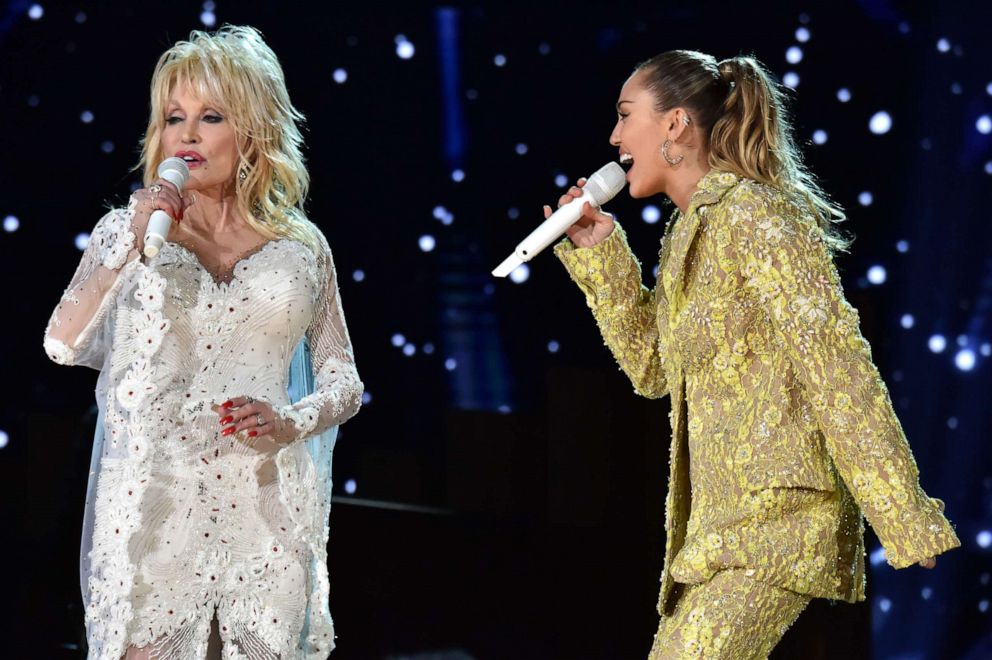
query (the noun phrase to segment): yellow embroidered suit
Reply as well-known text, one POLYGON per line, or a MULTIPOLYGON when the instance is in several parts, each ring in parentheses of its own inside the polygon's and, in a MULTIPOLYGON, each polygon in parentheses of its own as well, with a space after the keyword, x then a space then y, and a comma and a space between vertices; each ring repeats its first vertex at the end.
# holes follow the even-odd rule
POLYGON ((702 584, 723 568, 741 568, 748 575, 803 594, 853 602, 865 599, 863 513, 875 530, 893 567, 902 568, 960 545, 939 501, 928 497, 919 486, 918 469, 859 327, 857 311, 845 301, 838 275, 815 218, 777 190, 714 169, 701 179, 684 215, 677 212, 661 244, 658 281, 652 291, 642 285, 640 268, 620 227, 594 248, 576 248, 566 239, 554 250, 584 293, 609 348, 639 394, 655 399, 670 393, 672 405, 669 490, 666 505, 666 549, 658 611, 671 613, 673 583, 702 584))

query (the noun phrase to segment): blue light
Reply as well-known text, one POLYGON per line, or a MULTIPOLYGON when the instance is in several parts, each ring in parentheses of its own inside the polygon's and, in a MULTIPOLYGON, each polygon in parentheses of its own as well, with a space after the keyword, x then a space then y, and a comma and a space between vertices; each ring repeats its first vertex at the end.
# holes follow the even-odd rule
POLYGON ((837 99, 842 103, 846 103, 850 101, 852 97, 851 91, 847 88, 839 88, 836 94, 837 99))
POLYGON ((931 597, 933 592, 932 588, 928 587, 924 587, 921 591, 921 596, 923 600, 929 600, 931 597))
POLYGON ((528 264, 524 263, 513 270, 510 274, 510 279, 517 284, 521 284, 527 281, 530 273, 528 264))
POLYGON ((515 147, 515 152, 519 155, 525 155, 528 151, 528 146, 524 143, 518 143, 515 147))
POLYGON ((642 218, 645 223, 650 224, 654 224, 658 222, 661 216, 661 213, 658 207, 654 205, 646 205, 642 211, 642 218))
POLYGON ((520 212, 516 207, 510 207, 507 212, 507 217, 512 220, 515 220, 519 218, 520 212))
POLYGON ((967 335, 959 335, 956 340, 959 347, 963 348, 967 346, 969 342, 967 335))
POLYGON ((87 19, 86 13, 80 10, 75 16, 75 21, 80 24, 84 23, 87 19))
POLYGON ((447 371, 454 371, 457 367, 457 360, 453 358, 447 358, 445 361, 444 366, 447 371))
POLYGON ((978 602, 978 606, 979 612, 983 613, 987 612, 989 608, 989 599, 984 599, 978 602))
POLYGON ((867 272, 867 277, 869 282, 876 285, 881 285, 886 281, 887 277, 886 269, 880 265, 872 265, 867 272))
POLYGON ((984 170, 986 174, 992 175, 992 161, 987 161, 984 166, 984 170))
POLYGON ((973 350, 966 348, 957 352, 955 359, 955 364, 958 369, 966 372, 974 369, 976 362, 976 355, 973 350))
POLYGON ((447 209, 443 205, 439 205, 434 207, 433 212, 433 217, 438 220, 442 220, 448 213, 447 209))
POLYGON ((800 83, 800 77, 797 72, 789 71, 783 75, 783 84, 789 88, 794 89, 798 87, 800 83))
POLYGON ((91 123, 94 119, 94 115, 90 110, 86 110, 81 113, 80 118, 83 123, 87 124, 91 123))
POLYGON ((992 131, 992 118, 988 115, 982 115, 977 119, 976 124, 976 128, 980 133, 988 135, 992 131))
POLYGON ((808 42, 811 36, 810 30, 804 27, 799 27, 795 32, 795 37, 798 42, 803 43, 808 42))
POLYGON ((991 82, 987 84, 986 89, 986 93, 990 96, 992 96, 992 82, 991 82))
POLYGON ((813 132, 812 138, 814 143, 818 145, 822 145, 826 143, 828 139, 828 135, 827 132, 821 129, 819 129, 813 132))
POLYGON ((947 427, 951 430, 955 430, 958 428, 959 422, 957 417, 951 416, 953 417, 948 418, 947 423, 946 421, 947 427))
POLYGON ((28 15, 30 19, 35 20, 39 20, 44 15, 44 11, 43 7, 39 4, 32 4, 28 11, 28 15))
POLYGON ((6 232, 11 233, 15 231, 19 228, 20 223, 18 217, 11 215, 5 217, 3 224, 3 227, 6 232))
POLYGON ((0 429, 0 449, 6 448, 9 443, 9 438, 8 434, 4 431, 0 429))
POLYGON ((901 316, 900 321, 901 326, 905 329, 911 329, 915 324, 915 319, 912 314, 906 313, 901 316))
POLYGON ((361 282, 365 280, 365 272, 361 269, 356 269, 352 274, 353 280, 356 282, 361 282))
POLYGON ((428 234, 425 234, 420 237, 418 241, 419 248, 424 252, 429 252, 433 250, 436 245, 436 241, 434 237, 428 234))
POLYGON ((988 530, 982 530, 977 534, 976 539, 978 546, 984 549, 988 549, 992 544, 992 531, 988 530))
POLYGON ((879 608, 882 613, 886 613, 890 611, 892 604, 891 600, 883 597, 884 598, 880 598, 878 602, 879 608))
POLYGON ((892 119, 889 113, 883 110, 875 113, 871 118, 869 122, 869 128, 872 133, 878 135, 884 134, 891 130, 892 124, 892 119))
POLYGON ((89 233, 84 232, 77 235, 75 239, 75 247, 81 251, 85 250, 89 242, 90 237, 89 233))
POLYGON ((368 390, 364 390, 362 396, 362 401, 363 405, 369 405, 372 401, 372 394, 368 390))
POLYGON ((937 42, 937 48, 939 52, 945 53, 951 50, 951 45, 948 39, 941 37, 937 42))
POLYGON ((896 248, 899 253, 907 253, 910 248, 910 244, 907 240, 903 239, 896 242, 896 248))
POLYGON ((988 357, 992 357, 992 344, 988 343, 983 343, 980 348, 980 352, 982 356, 988 357))
POLYGON ((792 46, 787 49, 786 54, 786 61, 791 64, 797 64, 801 62, 803 58, 803 53, 802 49, 798 46, 792 46))
POLYGON ((114 151, 114 145, 112 141, 108 140, 101 143, 101 149, 104 153, 109 154, 114 151))
POLYGON ((404 335, 399 333, 395 333, 391 338, 391 342, 394 347, 399 347, 403 346, 406 342, 404 335))
POLYGON ((557 187, 562 188, 566 187, 568 184, 568 178, 563 174, 556 175, 554 180, 557 187))
POLYGON ((349 479, 345 482, 344 489, 347 494, 352 495, 357 492, 357 482, 353 479, 349 479))
POLYGON ((348 78, 348 74, 346 70, 342 68, 336 68, 333 73, 333 78, 338 84, 342 84, 346 82, 348 78))
POLYGON ((507 62, 507 58, 502 54, 497 54, 494 58, 493 62, 494 62, 495 66, 499 67, 503 67, 507 62))
POLYGON ((424 344, 421 350, 424 354, 428 355, 432 355, 435 351, 435 347, 433 343, 428 342, 424 344))
POLYGON ((547 345, 547 350, 551 353, 557 353, 560 348, 559 342, 555 340, 550 340, 547 345))
POLYGON ((859 204, 865 207, 870 206, 873 202, 873 194, 869 191, 864 191, 858 194, 858 200, 859 204))
POLYGON ((214 27, 216 23, 216 14, 212 11, 205 11, 201 13, 200 18, 201 21, 205 27, 214 27))
POLYGON ((411 343, 406 343, 403 347, 402 351, 406 357, 412 357, 416 353, 416 349, 415 345, 411 343))
POLYGON ((465 172, 461 169, 454 169, 451 174, 451 178, 454 182, 461 183, 465 178, 465 172))
POLYGON ((415 53, 415 48, 412 42, 411 42, 403 35, 401 34, 396 36, 394 40, 396 44, 396 53, 399 58, 407 60, 412 58, 415 53))
POLYGON ((500 404, 497 409, 499 413, 504 414, 508 414, 512 411, 511 410, 510 406, 505 404, 500 404))
POLYGON ((549 44, 545 42, 541 42, 538 49, 541 55, 546 55, 550 53, 551 48, 549 44))
POLYGON ((930 337, 928 341, 928 348, 934 353, 940 353, 944 351, 947 343, 945 337, 939 334, 935 334, 930 337))
POLYGON ((870 564, 874 566, 878 566, 886 561, 886 555, 883 547, 879 547, 871 552, 870 557, 870 564))

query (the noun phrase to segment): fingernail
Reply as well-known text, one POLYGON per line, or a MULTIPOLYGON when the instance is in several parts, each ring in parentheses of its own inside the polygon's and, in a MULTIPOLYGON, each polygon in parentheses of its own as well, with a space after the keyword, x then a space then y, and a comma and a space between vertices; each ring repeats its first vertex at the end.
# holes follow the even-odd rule
POLYGON ((221 435, 226 436, 233 434, 235 431, 235 427, 233 426, 229 426, 221 431, 221 435))
POLYGON ((256 431, 253 430, 248 432, 249 437, 254 437, 258 435, 257 431, 256 431))
POLYGON ((233 401, 229 400, 221 404, 221 407, 227 409, 233 407, 233 401))
POLYGON ((219 423, 222 427, 223 426, 232 422, 234 417, 229 415, 221 419, 219 423))

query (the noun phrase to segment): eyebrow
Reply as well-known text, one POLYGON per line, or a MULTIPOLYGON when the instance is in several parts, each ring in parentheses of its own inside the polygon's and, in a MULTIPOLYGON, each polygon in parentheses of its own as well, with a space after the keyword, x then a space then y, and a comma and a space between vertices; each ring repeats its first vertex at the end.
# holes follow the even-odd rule
POLYGON ((633 101, 629 100, 619 100, 616 105, 616 109, 619 110, 621 105, 625 103, 633 103, 633 101))

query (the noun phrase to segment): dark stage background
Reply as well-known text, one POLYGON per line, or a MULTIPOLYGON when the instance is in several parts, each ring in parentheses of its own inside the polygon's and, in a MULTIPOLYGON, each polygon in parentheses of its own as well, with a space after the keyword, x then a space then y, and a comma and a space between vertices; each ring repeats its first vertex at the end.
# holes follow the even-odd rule
MULTIPOLYGON (((303 3, 245 0, 236 2, 0 3, 0 282, 4 282, 0 473, 8 610, 0 655, 12 658, 77 658, 85 652, 77 578, 78 539, 94 415, 92 370, 58 368, 41 351, 42 330, 81 253, 79 247, 107 204, 126 201, 147 116, 149 78, 159 53, 192 30, 227 23, 256 25, 282 60, 292 98, 305 115, 312 193, 308 209, 334 249, 345 309, 368 399, 359 415, 344 426, 337 446, 330 549, 331 603, 339 634, 337 658, 642 658, 651 644, 662 555, 669 404, 638 399, 604 348, 582 297, 550 254, 543 254, 513 281, 488 276, 569 183, 617 156, 608 141, 618 89, 635 63, 665 49, 690 47, 723 57, 751 51, 794 88, 797 130, 812 168, 849 212, 854 249, 838 263, 915 451, 927 492, 945 500, 964 547, 938 559, 935 571, 889 569, 869 531, 869 602, 855 606, 817 602, 788 634, 773 658, 992 658, 992 446, 989 442, 992 311, 992 56, 990 3, 738 3, 660 2, 599 5, 303 3)), ((623 193, 608 208, 621 217, 650 277, 669 206, 635 201, 623 193)))

